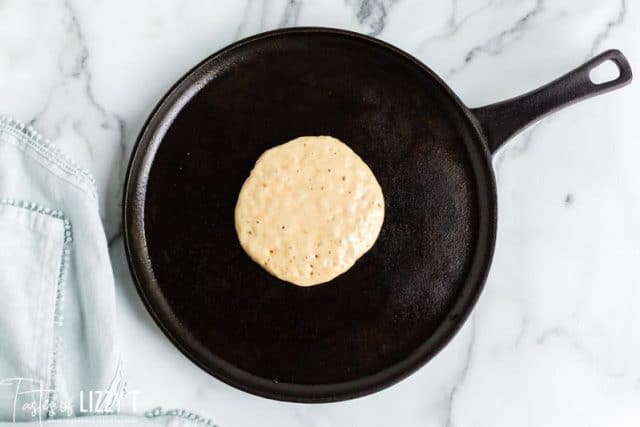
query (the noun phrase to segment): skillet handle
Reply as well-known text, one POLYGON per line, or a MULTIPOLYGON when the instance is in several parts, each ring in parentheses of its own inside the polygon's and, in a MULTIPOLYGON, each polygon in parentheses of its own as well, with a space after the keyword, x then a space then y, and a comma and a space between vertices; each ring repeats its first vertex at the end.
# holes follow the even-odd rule
POLYGON ((590 60, 581 66, 546 85, 520 96, 493 104, 471 110, 485 135, 492 153, 502 146, 509 138, 535 121, 550 113, 580 100, 616 89, 629 83, 632 79, 632 73, 629 63, 623 54, 617 50, 608 50, 590 60), (591 81, 590 72, 599 65, 608 60, 612 61, 618 68, 619 76, 615 79, 598 84, 591 81))

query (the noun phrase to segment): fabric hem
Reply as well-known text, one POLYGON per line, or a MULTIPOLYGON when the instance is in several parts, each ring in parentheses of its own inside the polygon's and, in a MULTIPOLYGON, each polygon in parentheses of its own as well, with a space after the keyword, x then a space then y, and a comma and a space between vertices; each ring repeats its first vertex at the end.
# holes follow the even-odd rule
POLYGON ((5 132, 15 137, 20 147, 23 148, 28 147, 35 153, 40 160, 44 160, 48 164, 54 165, 72 178, 77 185, 87 192, 95 199, 97 199, 97 192, 95 180, 89 171, 79 166, 55 145, 45 138, 37 131, 33 127, 8 116, 0 115, 0 133, 5 132))
POLYGON ((145 413, 146 418, 168 417, 172 417, 185 419, 193 423, 214 427, 218 427, 218 425, 213 422, 213 420, 203 417, 193 412, 182 409, 177 409, 165 410, 161 407, 157 407, 145 413))

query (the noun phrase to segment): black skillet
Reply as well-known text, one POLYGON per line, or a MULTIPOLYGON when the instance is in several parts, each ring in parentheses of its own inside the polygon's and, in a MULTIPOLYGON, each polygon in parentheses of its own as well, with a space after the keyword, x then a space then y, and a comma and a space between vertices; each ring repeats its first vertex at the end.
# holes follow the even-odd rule
POLYGON ((632 76, 627 60, 618 50, 608 51, 544 87, 514 99, 471 110, 429 68, 401 50, 372 38, 338 29, 295 28, 264 33, 236 43, 207 58, 181 79, 158 104, 141 132, 129 166, 124 198, 124 230, 128 259, 137 288, 149 312, 173 343, 196 364, 225 382, 249 392, 275 399, 305 402, 337 401, 372 393, 407 376, 434 356, 454 335, 468 315, 481 292, 492 258, 496 233, 496 190, 490 157, 508 138, 536 119, 567 104, 626 85, 632 76), (271 276, 244 253, 236 236, 233 213, 239 189, 259 155, 268 148, 302 135, 331 135, 347 143, 371 167, 383 189, 386 205, 385 221, 376 245, 348 271, 327 284, 308 288, 296 287, 271 276), (616 79, 599 85, 590 82, 589 71, 606 60, 614 61, 621 73, 616 79))

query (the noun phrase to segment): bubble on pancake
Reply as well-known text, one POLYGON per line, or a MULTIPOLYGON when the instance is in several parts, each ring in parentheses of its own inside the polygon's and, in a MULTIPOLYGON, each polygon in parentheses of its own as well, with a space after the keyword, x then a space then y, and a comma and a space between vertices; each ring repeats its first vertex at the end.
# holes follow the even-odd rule
POLYGON ((311 136, 298 138, 265 151, 260 157, 241 189, 235 209, 235 224, 241 246, 253 260, 276 277, 300 286, 309 286, 327 282, 345 272, 373 246, 380 232, 384 218, 384 200, 381 188, 372 172, 362 159, 345 144, 330 136, 311 136))

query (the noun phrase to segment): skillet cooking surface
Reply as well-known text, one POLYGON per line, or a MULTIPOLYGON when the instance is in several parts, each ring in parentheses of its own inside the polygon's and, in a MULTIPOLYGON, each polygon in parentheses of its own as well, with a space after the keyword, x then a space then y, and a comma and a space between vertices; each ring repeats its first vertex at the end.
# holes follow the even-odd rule
POLYGON ((337 393, 329 385, 347 382, 338 394, 354 395, 380 387, 396 369, 403 377, 433 354, 452 336, 480 289, 493 242, 494 199, 490 175, 483 171, 488 162, 478 135, 454 95, 437 78, 406 55, 382 43, 347 33, 319 30, 282 32, 232 46, 202 63, 171 91, 154 113, 140 139, 129 177, 134 187, 127 200, 128 247, 140 292, 153 315, 177 346, 203 368, 238 387, 271 397, 298 400, 334 400, 337 393), (331 135, 345 142, 371 167, 383 190, 386 205, 385 222, 376 244, 350 270, 327 284, 307 288, 295 287, 270 275, 246 255, 237 239, 234 224, 234 209, 240 187, 262 151, 303 135, 331 135), (143 219, 144 232, 136 232, 143 219))

